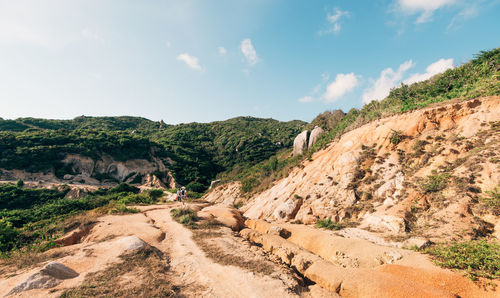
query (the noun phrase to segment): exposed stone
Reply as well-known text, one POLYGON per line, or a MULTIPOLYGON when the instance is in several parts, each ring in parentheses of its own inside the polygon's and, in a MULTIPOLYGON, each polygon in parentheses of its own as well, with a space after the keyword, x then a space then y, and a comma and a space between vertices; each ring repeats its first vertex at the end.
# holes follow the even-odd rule
POLYGON ((419 249, 424 248, 430 246, 433 242, 429 240, 424 238, 419 238, 416 237, 405 240, 403 243, 403 246, 409 248, 415 247, 419 249))
POLYGON ((368 228, 375 231, 385 232, 389 231, 395 233, 400 233, 404 232, 406 228, 406 224, 404 219, 396 216, 391 215, 379 214, 366 214, 362 221, 361 228, 368 228))
POLYGON ((56 262, 51 262, 45 266, 45 267, 31 275, 20 284, 13 288, 6 296, 34 289, 45 289, 54 287, 61 283, 65 279, 72 279, 80 275, 72 269, 60 263, 56 262))
POLYGON ((323 128, 316 126, 315 126, 313 130, 312 130, 310 135, 309 138, 308 144, 308 148, 311 148, 316 142, 319 138, 324 132, 323 128))
POLYGON ((74 178, 74 176, 70 174, 65 174, 63 177, 64 180, 70 180, 74 178))
POLYGON ((146 249, 149 248, 149 245, 141 239, 135 236, 126 236, 128 237, 123 237, 117 240, 115 242, 123 247, 123 251, 122 255, 127 255, 137 253, 146 249))
POLYGON ((241 230, 244 226, 244 221, 241 215, 235 208, 227 206, 217 206, 213 206, 207 207, 198 212, 198 216, 204 218, 213 218, 221 223, 226 226, 230 227, 232 230, 237 231, 241 230))
POLYGON ((209 189, 212 189, 218 185, 221 181, 222 180, 219 179, 211 181, 209 189))
POLYGON ((268 233, 273 235, 277 235, 285 239, 289 238, 291 234, 289 231, 281 227, 276 225, 272 225, 270 228, 268 233))
POLYGON ((302 198, 291 198, 276 208, 272 216, 276 219, 289 219, 294 218, 302 204, 303 200, 302 198))
POLYGON ((308 147, 307 148, 308 142, 308 131, 306 130, 297 135, 297 136, 294 140, 293 151, 292 155, 294 156, 301 155, 305 153, 308 147))

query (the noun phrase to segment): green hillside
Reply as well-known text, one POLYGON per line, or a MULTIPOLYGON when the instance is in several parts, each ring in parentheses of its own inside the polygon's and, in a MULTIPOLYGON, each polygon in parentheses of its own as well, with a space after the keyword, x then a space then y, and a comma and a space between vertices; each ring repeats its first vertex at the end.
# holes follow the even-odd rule
POLYGON ((281 122, 273 119, 261 119, 249 117, 240 117, 218 122, 169 125, 137 117, 86 117, 82 116, 71 120, 50 120, 30 118, 21 118, 14 120, 0 120, 0 169, 22 169, 33 172, 54 170, 57 176, 61 177, 70 171, 60 162, 66 153, 79 154, 93 158, 98 158, 104 153, 111 155, 116 160, 121 161, 137 158, 150 159, 154 157, 173 160, 171 168, 176 180, 183 185, 193 182, 200 182, 205 188, 218 173, 232 169, 234 165, 249 166, 267 159, 281 149, 292 145, 294 136, 304 127, 305 123, 300 121, 281 122))
POLYGON ((337 137, 348 131, 380 118, 406 112, 433 104, 453 99, 466 100, 483 96, 500 95, 500 47, 489 51, 482 51, 471 61, 453 69, 448 70, 425 81, 409 85, 402 84, 399 88, 394 88, 386 98, 380 101, 373 101, 363 107, 359 110, 354 108, 345 114, 340 111, 327 111, 317 116, 306 128, 310 129, 317 125, 321 126, 327 130, 308 152, 301 158, 291 157, 284 152, 272 157, 268 160, 253 166, 229 173, 225 173, 221 176, 225 181, 238 180, 242 181, 244 192, 264 190, 273 181, 286 175, 288 170, 299 164, 301 159, 308 158, 316 151, 323 148, 337 137))

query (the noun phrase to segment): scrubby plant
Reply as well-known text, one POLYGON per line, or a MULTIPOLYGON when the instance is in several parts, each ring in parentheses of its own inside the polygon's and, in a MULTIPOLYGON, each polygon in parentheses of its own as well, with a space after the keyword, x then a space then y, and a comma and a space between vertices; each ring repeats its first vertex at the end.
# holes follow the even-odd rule
POLYGON ((423 183, 421 183, 421 188, 424 192, 429 193, 437 192, 446 188, 450 175, 445 173, 441 175, 437 174, 427 176, 427 177, 423 183))
POLYGON ((435 263, 446 268, 465 270, 471 279, 476 279, 479 277, 483 277, 493 279, 500 277, 500 244, 494 241, 478 240, 456 243, 445 245, 439 245, 426 248, 423 251, 433 256, 435 263))
POLYGON ((318 220, 315 226, 318 228, 323 228, 331 230, 339 230, 343 228, 344 228, 342 224, 332 221, 331 217, 326 219, 324 219, 318 220))
POLYGON ((492 213, 496 215, 500 215, 500 185, 494 189, 490 191, 486 191, 484 196, 480 197, 480 201, 487 207, 491 209, 492 213))
POLYGON ((392 130, 390 137, 389 136, 390 141, 393 145, 397 145, 402 141, 403 137, 402 131, 398 130, 392 130))

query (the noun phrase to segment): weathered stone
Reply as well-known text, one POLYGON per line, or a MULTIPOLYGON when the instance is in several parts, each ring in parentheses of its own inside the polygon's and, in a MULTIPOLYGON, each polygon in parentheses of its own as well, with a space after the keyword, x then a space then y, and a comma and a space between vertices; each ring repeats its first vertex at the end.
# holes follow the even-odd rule
POLYGON ((306 130, 302 132, 294 139, 293 151, 292 155, 295 156, 304 154, 306 152, 308 143, 308 131, 306 130))
POLYGON ((221 181, 222 180, 219 179, 211 181, 209 189, 212 189, 218 185, 221 181))
POLYGON ((135 236, 126 236, 128 237, 123 237, 115 241, 117 243, 124 246, 122 255, 127 255, 137 253, 144 250, 149 247, 149 245, 141 239, 135 236))
POLYGON ((273 225, 269 230, 268 234, 277 235, 285 239, 289 238, 291 234, 289 231, 279 226, 275 225, 273 225))
POLYGON ((215 219, 224 225, 231 228, 232 230, 237 231, 241 230, 245 226, 244 221, 241 215, 235 208, 227 206, 218 206, 217 205, 213 206, 207 207, 198 212, 198 216, 205 218, 213 218, 215 219))
POLYGON ((308 144, 308 148, 311 148, 316 142, 319 138, 324 132, 323 128, 316 126, 315 126, 313 130, 312 130, 310 135, 309 138, 308 144))
POLYGON ((429 240, 424 238, 419 238, 415 237, 406 240, 403 242, 403 246, 409 248, 415 247, 419 249, 424 248, 434 243, 429 240))
POLYGON ((360 227, 363 228, 367 228, 371 229, 375 231, 379 231, 383 232, 390 231, 396 233, 400 233, 404 232, 406 228, 406 224, 403 218, 397 217, 392 215, 378 214, 367 214, 364 218, 360 227))
POLYGON ((60 263, 56 262, 51 262, 45 266, 45 267, 31 275, 20 284, 13 288, 6 296, 34 289, 45 289, 54 287, 61 283, 65 279, 72 279, 80 275, 72 269, 60 263))

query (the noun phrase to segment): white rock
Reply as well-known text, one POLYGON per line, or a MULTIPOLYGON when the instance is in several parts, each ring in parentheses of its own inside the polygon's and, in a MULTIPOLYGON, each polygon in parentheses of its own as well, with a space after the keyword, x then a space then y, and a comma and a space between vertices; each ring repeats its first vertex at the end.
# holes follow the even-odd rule
POLYGON ((123 246, 124 247, 122 255, 131 254, 136 253, 145 249, 148 247, 148 244, 141 239, 135 236, 126 236, 128 237, 123 237, 117 240, 116 239, 116 243, 123 246))
POLYGON ((306 130, 297 135, 298 136, 294 139, 293 152, 293 156, 301 155, 304 154, 307 149, 308 141, 308 131, 306 130))

